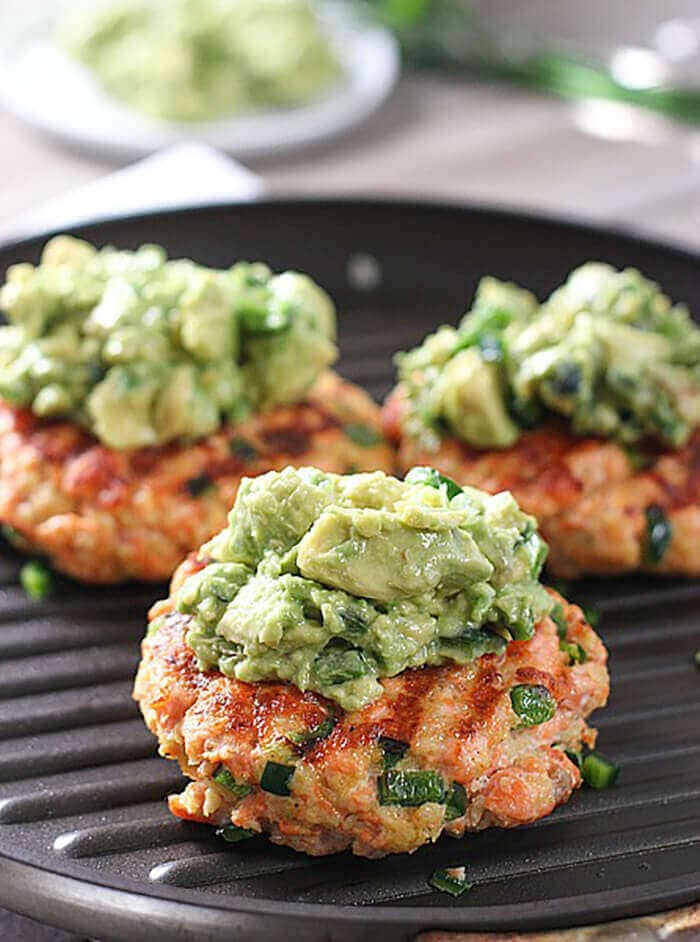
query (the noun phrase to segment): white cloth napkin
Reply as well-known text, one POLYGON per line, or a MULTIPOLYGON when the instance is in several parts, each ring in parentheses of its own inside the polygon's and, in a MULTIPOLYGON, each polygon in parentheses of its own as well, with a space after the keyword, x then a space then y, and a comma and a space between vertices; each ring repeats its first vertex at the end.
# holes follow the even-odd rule
POLYGON ((264 187, 262 180, 239 163, 208 146, 194 142, 175 145, 137 162, 70 191, 21 216, 9 234, 12 238, 21 238, 49 230, 65 228, 96 219, 219 202, 254 200, 262 194, 264 187))

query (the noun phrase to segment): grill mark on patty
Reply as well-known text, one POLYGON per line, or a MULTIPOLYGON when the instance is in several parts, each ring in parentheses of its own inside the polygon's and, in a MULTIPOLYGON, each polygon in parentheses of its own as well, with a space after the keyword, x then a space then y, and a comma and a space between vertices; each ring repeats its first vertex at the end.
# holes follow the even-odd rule
POLYGON ((654 465, 648 473, 663 491, 663 497, 660 501, 663 508, 671 512, 680 510, 686 507, 697 505, 700 498, 700 433, 696 433, 687 445, 675 453, 659 453, 654 465), (658 462, 666 457, 672 457, 678 466, 683 469, 680 481, 671 481, 659 471, 658 462))
POLYGON ((503 694, 504 688, 504 680, 496 665, 499 655, 489 654, 483 656, 478 663, 478 672, 471 686, 468 694, 469 714, 467 718, 458 722, 455 727, 455 736, 462 740, 468 740, 484 727, 495 710, 496 706, 503 694))

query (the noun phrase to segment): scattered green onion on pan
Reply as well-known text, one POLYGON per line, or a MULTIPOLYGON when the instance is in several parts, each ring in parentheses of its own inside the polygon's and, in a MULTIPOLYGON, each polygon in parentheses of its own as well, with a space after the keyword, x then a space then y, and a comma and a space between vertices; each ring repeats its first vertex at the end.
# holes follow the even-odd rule
POLYGON ((581 765, 582 776, 586 784, 595 789, 606 789, 612 787, 615 783, 619 775, 620 767, 613 763, 600 753, 596 752, 592 752, 583 758, 581 765))
POLYGON ((441 776, 436 771, 405 771, 389 770, 378 778, 378 786, 380 805, 397 805, 407 807, 416 807, 431 802, 442 804, 445 802, 445 785, 441 776))
POLYGON ((532 726, 539 725, 552 719, 556 711, 556 701, 548 689, 542 685, 521 684, 512 688, 510 692, 511 703, 514 711, 520 719, 523 726, 532 726))
POLYGON ((46 598, 53 592, 54 586, 53 576, 49 569, 42 563, 36 560, 31 560, 23 565, 19 575, 21 585, 26 595, 31 599, 35 601, 40 601, 46 598))
POLYGON ((473 884, 468 883, 466 877, 466 868, 462 866, 460 867, 453 867, 436 870, 431 876, 429 882, 430 886, 437 890, 448 894, 454 897, 458 897, 473 886, 473 884))
POLYGON ((405 477, 406 482, 414 484, 423 484, 438 489, 444 485, 448 499, 451 499, 462 492, 462 488, 454 481, 450 478, 442 474, 434 468, 421 466, 417 466, 409 470, 405 477))
POLYGON ((263 791, 283 797, 287 797, 291 795, 290 783, 295 770, 294 766, 286 765, 270 761, 268 761, 263 771, 260 782, 260 786, 263 791))
POLYGON ((217 829, 215 834, 230 843, 235 843, 249 839, 255 836, 257 832, 243 828, 231 824, 217 829))

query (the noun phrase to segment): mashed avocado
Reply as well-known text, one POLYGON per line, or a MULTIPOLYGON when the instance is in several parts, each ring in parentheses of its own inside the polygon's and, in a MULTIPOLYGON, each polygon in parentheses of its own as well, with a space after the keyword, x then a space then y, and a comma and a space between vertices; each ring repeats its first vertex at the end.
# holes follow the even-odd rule
POLYGON ((522 430, 552 416, 565 416, 576 434, 608 436, 626 444, 650 437, 674 448, 683 445, 700 423, 700 331, 682 305, 673 306, 657 285, 632 268, 619 272, 604 263, 589 263, 574 271, 565 283, 541 306, 530 292, 488 277, 480 283, 472 309, 457 328, 444 326, 413 351, 397 356, 400 378, 408 401, 405 431, 434 446, 445 429, 476 447, 499 448, 514 444, 522 430))
POLYGON ((70 54, 90 68, 109 93, 150 116, 186 121, 214 118, 250 109, 297 105, 318 96, 341 76, 339 63, 310 0, 118 0, 109 3, 81 4, 62 24, 60 41, 70 54))
POLYGON ((263 264, 238 263, 228 270, 209 269, 187 260, 168 260, 160 247, 147 244, 134 252, 96 248, 72 237, 60 236, 47 243, 39 265, 21 264, 11 267, 0 293, 0 308, 6 312, 10 325, 0 327, 0 397, 44 417, 66 417, 84 426, 111 448, 136 448, 211 434, 225 421, 238 419, 252 409, 263 409, 300 399, 319 373, 335 359, 335 313, 329 297, 305 275, 291 272, 275 275, 263 264))
POLYGON ((430 469, 414 469, 403 482, 379 472, 340 476, 310 468, 286 469, 243 481, 227 527, 203 549, 212 562, 185 582, 176 598, 179 611, 193 616, 187 638, 203 670, 215 668, 244 682, 278 679, 321 693, 348 709, 360 708, 382 694, 381 679, 424 664, 466 663, 488 652, 501 652, 510 638, 527 639, 553 603, 537 580, 547 552, 532 519, 521 512, 509 492, 491 496, 473 489, 462 490, 430 469))

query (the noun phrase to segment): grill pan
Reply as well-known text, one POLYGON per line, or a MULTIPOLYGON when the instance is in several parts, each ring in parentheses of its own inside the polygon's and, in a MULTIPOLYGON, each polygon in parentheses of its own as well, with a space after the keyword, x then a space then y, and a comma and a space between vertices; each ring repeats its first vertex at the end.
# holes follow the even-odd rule
MULTIPOLYGON (((346 854, 314 860, 259 839, 227 847, 205 828, 171 819, 162 798, 183 781, 174 764, 160 758, 129 696, 146 609, 165 587, 84 588, 64 581, 56 595, 42 603, 29 603, 16 583, 21 558, 5 545, 0 550, 0 904, 75 932, 117 942, 246 939, 359 940, 379 931, 386 942, 411 938, 425 928, 520 930, 569 926, 643 914, 700 899, 700 679, 692 657, 700 642, 700 583, 636 578, 585 581, 572 587, 569 596, 600 608, 601 633, 611 653, 612 693, 608 709, 594 717, 601 749, 622 765, 621 785, 609 791, 580 790, 567 805, 536 825, 512 831, 491 830, 457 841, 447 838, 410 856, 368 862, 346 854), (430 890, 425 880, 436 867, 466 863, 475 888, 456 901, 430 890)), ((391 386, 391 352, 411 345, 444 320, 456 320, 485 272, 521 282, 544 296, 574 267, 592 257, 639 268, 700 311, 699 257, 627 236, 524 215, 422 203, 284 200, 143 216, 82 227, 75 234, 129 248, 149 240, 208 265, 225 266, 240 258, 268 260, 274 268, 304 269, 331 291, 340 309, 341 372, 381 398, 391 386)), ((20 260, 37 260, 43 239, 34 239, 0 250, 0 270, 20 260)))

